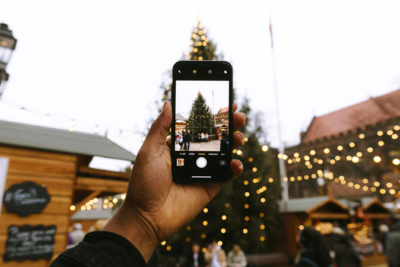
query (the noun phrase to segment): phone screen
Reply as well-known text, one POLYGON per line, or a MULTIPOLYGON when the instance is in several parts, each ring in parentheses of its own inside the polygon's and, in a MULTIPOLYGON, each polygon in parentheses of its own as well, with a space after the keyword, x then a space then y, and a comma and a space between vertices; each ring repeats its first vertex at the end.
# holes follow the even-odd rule
POLYGON ((172 96, 174 119, 171 147, 173 176, 175 180, 183 182, 212 182, 225 181, 230 178, 230 161, 232 157, 232 136, 231 124, 232 104, 232 79, 232 70, 229 63, 223 62, 196 63, 192 62, 178 62, 174 67, 173 90, 172 96))

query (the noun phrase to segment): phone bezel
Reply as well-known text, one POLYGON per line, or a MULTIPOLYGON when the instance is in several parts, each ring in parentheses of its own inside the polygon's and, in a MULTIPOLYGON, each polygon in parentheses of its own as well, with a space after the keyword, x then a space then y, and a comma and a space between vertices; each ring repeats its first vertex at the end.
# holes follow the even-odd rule
MULTIPOLYGON (((171 93, 172 115, 171 136, 171 140, 175 140, 175 106, 176 80, 202 80, 229 81, 229 140, 230 144, 233 144, 233 100, 234 96, 233 91, 233 70, 231 64, 226 61, 179 61, 174 64, 172 71, 172 84, 171 93), (223 69, 226 69, 229 73, 217 72, 223 69), (209 69, 213 70, 213 74, 208 74, 209 69), (193 73, 193 69, 196 69, 196 74, 193 73), (182 73, 177 73, 179 69, 182 73)), ((176 158, 174 154, 174 150, 172 149, 173 143, 171 141, 171 165, 173 180, 180 183, 218 183, 230 181, 232 174, 230 167, 230 162, 233 158, 232 151, 233 149, 231 145, 229 148, 227 158, 227 172, 226 176, 219 179, 197 178, 196 179, 188 178, 180 179, 175 172, 177 166, 175 166, 176 158)))

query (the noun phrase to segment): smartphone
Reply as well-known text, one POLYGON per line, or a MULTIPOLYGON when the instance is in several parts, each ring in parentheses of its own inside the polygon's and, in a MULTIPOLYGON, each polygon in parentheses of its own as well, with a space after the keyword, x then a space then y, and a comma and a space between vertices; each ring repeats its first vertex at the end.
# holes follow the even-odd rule
POLYGON ((230 163, 232 159, 233 131, 233 109, 232 67, 227 61, 179 61, 173 66, 171 99, 173 111, 173 120, 171 130, 171 152, 173 180, 182 183, 227 182, 231 177, 230 163))

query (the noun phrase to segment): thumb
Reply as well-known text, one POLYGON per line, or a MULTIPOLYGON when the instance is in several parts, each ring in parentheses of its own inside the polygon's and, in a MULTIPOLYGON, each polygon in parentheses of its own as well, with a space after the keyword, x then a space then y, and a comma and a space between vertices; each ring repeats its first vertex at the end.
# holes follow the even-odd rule
POLYGON ((170 102, 165 102, 163 109, 157 119, 153 122, 144 142, 143 147, 145 150, 163 149, 165 144, 167 135, 172 123, 172 107, 170 102))

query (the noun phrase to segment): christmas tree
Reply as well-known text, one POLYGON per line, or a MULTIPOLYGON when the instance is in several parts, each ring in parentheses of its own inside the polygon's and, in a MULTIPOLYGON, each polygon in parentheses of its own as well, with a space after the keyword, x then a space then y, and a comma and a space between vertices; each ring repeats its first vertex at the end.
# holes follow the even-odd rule
POLYGON ((205 99, 202 94, 198 91, 198 97, 193 102, 186 129, 190 130, 195 136, 199 133, 205 133, 212 134, 215 122, 214 120, 214 116, 211 112, 211 110, 207 104, 205 99))
MULTIPOLYGON (((191 37, 189 51, 186 51, 183 57, 184 60, 223 60, 223 54, 217 55, 216 52, 216 46, 213 41, 209 39, 207 35, 207 31, 198 19, 192 32, 191 37)), ((162 85, 160 87, 163 92, 161 105, 160 103, 159 106, 162 107, 162 102, 171 100, 172 76, 170 71, 164 74, 162 85)))

